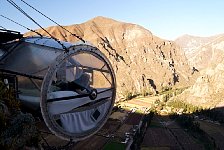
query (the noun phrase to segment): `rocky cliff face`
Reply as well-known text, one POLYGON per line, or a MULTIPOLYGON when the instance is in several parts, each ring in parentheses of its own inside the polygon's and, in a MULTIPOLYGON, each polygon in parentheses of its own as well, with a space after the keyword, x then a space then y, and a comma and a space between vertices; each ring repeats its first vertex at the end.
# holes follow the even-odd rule
POLYGON ((185 91, 184 90, 183 94, 179 97, 183 100, 193 104, 207 107, 215 106, 222 102, 223 102, 224 88, 224 62, 220 63, 215 67, 213 68, 211 67, 207 68, 203 74, 199 77, 197 79, 194 85, 185 91))
POLYGON ((201 76, 198 77, 194 85, 184 92, 180 97, 182 99, 193 104, 207 107, 214 106, 218 106, 222 104, 223 103, 224 87, 224 36, 221 36, 211 42, 206 44, 202 46, 200 46, 200 50, 198 50, 198 53, 194 59, 195 59, 195 63, 202 67, 201 71, 200 69, 201 76))
MULTIPOLYGON (((157 91, 166 86, 186 86, 190 84, 192 74, 190 67, 188 66, 186 58, 184 54, 174 42, 163 40, 155 36, 149 31, 140 26, 135 24, 125 23, 102 17, 97 17, 82 24, 67 26, 64 27, 72 32, 77 34, 87 41, 89 41, 100 49, 109 59, 115 71, 117 82, 118 97, 122 97, 127 91, 132 92, 140 92, 147 90, 157 91)), ((47 31, 59 39, 65 41, 74 42, 78 40, 59 27, 56 26, 47 28, 47 31)), ((42 35, 47 35, 44 31, 38 30, 42 35)), ((31 36, 31 33, 26 34, 31 36)))
POLYGON ((184 51, 187 58, 190 66, 193 67, 195 67, 200 70, 204 69, 208 67, 209 67, 210 63, 214 63, 216 64, 220 62, 220 60, 217 61, 213 59, 215 58, 219 55, 220 51, 222 48, 223 43, 219 42, 222 41, 224 38, 224 34, 221 34, 217 35, 209 37, 198 37, 189 35, 185 35, 178 38, 175 41, 183 50, 184 51))

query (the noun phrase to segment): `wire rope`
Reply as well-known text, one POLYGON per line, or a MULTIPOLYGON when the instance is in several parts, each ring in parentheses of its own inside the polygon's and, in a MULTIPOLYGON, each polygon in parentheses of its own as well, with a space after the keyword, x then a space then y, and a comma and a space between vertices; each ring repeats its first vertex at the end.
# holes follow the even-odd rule
POLYGON ((67 29, 62 26, 52 19, 41 12, 29 4, 23 0, 21 0, 22 2, 28 6, 33 9, 40 14, 54 23, 66 31, 80 40, 85 43, 85 40, 84 40, 79 36, 71 32, 67 29))
POLYGON ((0 25, 1 28, 5 30, 8 30, 6 28, 0 25))
POLYGON ((28 18, 34 23, 38 26, 44 31, 53 39, 62 46, 62 48, 66 51, 64 52, 68 52, 68 49, 56 38, 52 35, 45 29, 37 22, 30 16, 21 8, 12 0, 7 0, 7 2, 8 2, 18 10, 24 15, 28 18))
POLYGON ((3 15, 0 15, 2 17, 20 26, 28 30, 37 34, 42 37, 42 35, 38 32, 27 27, 9 18, 3 15))

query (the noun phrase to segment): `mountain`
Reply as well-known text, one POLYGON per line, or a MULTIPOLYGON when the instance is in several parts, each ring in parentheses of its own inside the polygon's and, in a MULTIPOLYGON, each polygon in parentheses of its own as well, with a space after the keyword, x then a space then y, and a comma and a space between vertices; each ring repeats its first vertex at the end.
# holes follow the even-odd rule
MULTIPOLYGON (((171 41, 163 40, 155 36, 148 30, 136 24, 126 23, 103 17, 96 17, 86 22, 69 26, 63 26, 69 31, 78 35, 87 41, 89 41, 103 52, 109 59, 115 71, 117 82, 117 94, 120 98, 129 92, 133 93, 137 93, 147 90, 155 92, 166 86, 173 86, 182 87, 191 84, 192 71, 187 62, 185 55, 177 44, 171 41)), ((47 31, 58 39, 71 42, 77 41, 77 39, 59 27, 56 26, 46 28, 47 31)), ((47 35, 42 29, 36 30, 43 35, 47 35)), ((34 34, 32 33, 27 33, 26 36, 34 34)))
POLYGON ((187 58, 190 66, 193 67, 195 67, 200 70, 207 68, 208 66, 211 62, 214 57, 214 52, 216 52, 217 55, 219 53, 215 51, 220 51, 220 46, 222 47, 222 45, 219 45, 219 46, 216 44, 221 44, 223 43, 218 43, 223 40, 224 36, 224 34, 220 34, 218 35, 207 37, 200 37, 188 35, 184 35, 176 39, 175 41, 183 50, 184 51, 187 58), (216 46, 212 46, 212 45, 216 45, 216 46))
POLYGON ((183 92, 179 97, 181 99, 189 103, 196 105, 207 107, 214 107, 223 103, 224 87, 224 61, 220 63, 215 67, 211 67, 207 68, 203 74, 199 77, 197 79, 194 85, 192 86, 188 89, 183 92))
POLYGON ((196 36, 186 34, 182 36, 181 36, 176 39, 175 38, 175 42, 179 45, 185 50, 187 51, 192 48, 197 48, 211 42, 212 41, 218 38, 219 37, 224 35, 224 34, 215 35, 215 36, 206 37, 202 37, 196 36))
POLYGON ((224 90, 224 36, 219 36, 219 37, 208 43, 199 47, 197 50, 197 54, 196 56, 192 58, 196 61, 194 62, 196 67, 201 68, 200 73, 201 74, 197 79, 194 85, 184 92, 183 93, 180 97, 181 99, 193 104, 207 107, 216 106, 224 106, 223 100, 224 90))

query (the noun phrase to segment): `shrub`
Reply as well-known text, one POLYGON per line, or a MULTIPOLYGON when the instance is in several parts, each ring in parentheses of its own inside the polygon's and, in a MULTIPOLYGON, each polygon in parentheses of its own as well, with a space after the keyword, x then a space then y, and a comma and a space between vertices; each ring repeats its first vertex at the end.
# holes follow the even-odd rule
POLYGON ((20 102, 16 99, 15 95, 15 91, 14 89, 10 87, 11 88, 7 88, 1 80, 0 82, 0 100, 5 103, 6 106, 11 110, 19 110, 20 108, 20 102))
POLYGON ((176 120, 180 126, 185 127, 183 128, 190 129, 192 131, 197 132, 201 132, 200 125, 198 122, 194 122, 194 120, 193 116, 181 115, 179 115, 176 119, 176 120))
POLYGON ((0 139, 0 145, 6 149, 14 149, 21 148, 28 144, 29 145, 36 145, 37 147, 38 138, 38 134, 37 129, 35 125, 35 120, 32 116, 31 114, 25 114, 21 112, 19 112, 15 114, 14 115, 10 120, 4 130, 1 134, 0 139))
POLYGON ((134 94, 132 93, 134 92, 129 91, 125 91, 123 95, 125 100, 129 100, 132 99, 134 94))
POLYGON ((172 87, 167 86, 163 86, 165 87, 162 87, 161 91, 162 89, 162 93, 163 92, 167 91, 172 90, 172 87))
POLYGON ((27 113, 25 114, 20 111, 20 104, 18 100, 16 99, 15 94, 15 90, 12 88, 7 88, 1 80, 0 83, 0 149, 21 149, 26 145, 28 145, 37 146, 38 144, 39 135, 37 129, 35 125, 35 120, 32 115, 27 113))
POLYGON ((186 103, 182 101, 176 100, 172 101, 171 100, 168 104, 168 106, 176 108, 183 108, 184 110, 184 112, 190 113, 194 113, 199 111, 203 108, 196 106, 195 106, 191 104, 186 103))

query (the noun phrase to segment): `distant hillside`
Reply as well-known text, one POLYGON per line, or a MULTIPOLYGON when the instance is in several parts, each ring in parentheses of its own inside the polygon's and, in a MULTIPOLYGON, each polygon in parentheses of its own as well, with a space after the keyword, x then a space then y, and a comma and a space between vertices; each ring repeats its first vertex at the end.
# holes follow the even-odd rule
POLYGON ((192 55, 189 59, 192 65, 199 69, 201 75, 198 77, 194 85, 183 93, 180 97, 183 100, 191 103, 197 105, 208 106, 206 107, 219 105, 220 106, 224 106, 223 100, 224 90, 224 35, 218 35, 215 39, 213 36, 212 40, 208 40, 208 43, 205 43, 191 51, 192 55))
POLYGON ((223 107, 224 105, 223 94, 224 96, 224 61, 223 61, 214 67, 210 67, 206 69, 198 79, 197 79, 195 84, 187 90, 184 91, 183 94, 180 95, 179 98, 192 104, 197 105, 209 107, 213 106, 214 107, 218 105, 223 107))
MULTIPOLYGON (((187 58, 191 67, 195 67, 200 70, 208 67, 214 57, 214 51, 219 51, 222 46, 222 42, 224 38, 224 34, 220 34, 218 35, 217 35, 209 37, 198 37, 189 35, 185 35, 178 38, 175 41, 184 51, 187 58), (215 44, 218 46, 213 46, 211 46, 215 44), (219 47, 218 45, 217 44, 219 44, 219 47)), ((215 52, 218 53, 220 52, 215 52)))
POLYGON ((218 38, 219 37, 224 36, 224 34, 215 35, 215 36, 206 37, 202 37, 196 36, 186 34, 182 36, 181 36, 176 39, 175 38, 175 42, 183 48, 185 49, 183 50, 188 50, 190 48, 197 48, 211 42, 212 41, 218 38))
MULTIPOLYGON (((77 34, 87 41, 89 41, 99 48, 110 60, 115 71, 117 79, 118 96, 121 97, 127 93, 125 92, 134 92, 132 93, 140 92, 147 90, 155 91, 167 86, 186 86, 192 84, 191 80, 192 72, 191 68, 188 65, 186 57, 179 47, 173 42, 163 40, 155 36, 149 31, 139 25, 121 22, 111 19, 103 17, 98 17, 81 24, 77 24, 69 26, 65 26, 65 28, 72 32, 77 34)), ((51 27, 45 29, 59 39, 65 41, 74 42, 78 40, 59 27, 55 26, 51 27), (61 36, 65 34, 65 38, 61 36)), ((38 30, 41 34, 46 35, 45 31, 38 30)), ((25 35, 33 35, 32 33, 28 33, 25 35)))

